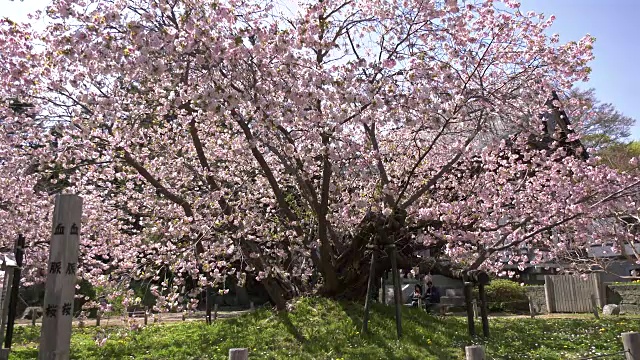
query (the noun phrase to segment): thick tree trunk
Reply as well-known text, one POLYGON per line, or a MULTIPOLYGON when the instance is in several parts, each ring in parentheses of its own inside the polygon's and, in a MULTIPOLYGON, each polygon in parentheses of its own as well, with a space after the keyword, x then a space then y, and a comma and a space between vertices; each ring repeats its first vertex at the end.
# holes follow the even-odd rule
POLYGON ((323 276, 324 282, 324 288, 327 294, 333 294, 337 292, 339 288, 339 285, 335 267, 332 262, 333 255, 332 257, 331 247, 329 243, 328 230, 326 219, 321 217, 319 223, 319 238, 321 239, 320 250, 320 270, 323 276))
MULTIPOLYGON (((374 250, 367 248, 368 240, 362 237, 353 237, 350 247, 346 249, 336 262, 335 271, 338 275, 338 287, 320 287, 318 294, 326 297, 360 301, 364 300, 367 293, 367 287, 370 274, 371 251, 378 252, 377 261, 374 267, 374 276, 376 280, 381 278, 386 270, 391 269, 391 260, 386 252, 378 248, 374 250)), ((414 246, 405 241, 398 241, 398 268, 406 271, 417 268, 420 274, 444 275, 451 278, 464 280, 468 276, 467 271, 442 258, 423 258, 417 256, 417 252, 423 248, 414 246)), ((261 281, 272 302, 279 311, 286 310, 286 302, 311 289, 301 287, 293 283, 288 279, 279 278, 275 273, 273 277, 269 277, 261 281)), ((374 283, 379 284, 379 280, 374 283)))
MULTIPOLYGON (((370 275, 369 271, 371 254, 370 256, 370 250, 362 248, 357 251, 351 251, 348 257, 349 261, 342 262, 342 267, 338 269, 341 290, 335 296, 340 298, 354 300, 362 300, 366 296, 367 290, 367 282, 370 275)), ((456 279, 464 279, 467 273, 465 269, 456 267, 453 263, 443 260, 435 258, 422 258, 417 256, 415 251, 410 250, 411 246, 398 246, 399 250, 398 255, 398 265, 399 269, 408 271, 417 267, 420 274, 425 274, 442 275, 456 279)), ((373 276, 377 279, 383 276, 384 272, 391 269, 391 260, 386 252, 376 249, 378 252, 377 263, 374 267, 374 272, 373 276)), ((331 296, 331 294, 322 294, 326 296, 331 296)))
POLYGON ((271 300, 275 305, 277 310, 281 311, 286 309, 286 302, 291 298, 293 294, 291 294, 283 287, 281 283, 272 277, 269 277, 263 280, 263 284, 271 300))
MULTIPOLYGON (((295 297, 300 295, 295 285, 290 280, 286 279, 276 272, 269 275, 261 281, 268 294, 270 299, 279 311, 286 309, 286 302, 295 297)), ((256 253, 260 253, 258 246, 253 241, 241 240, 240 245, 243 251, 247 254, 256 253)), ((255 267, 256 271, 265 271, 266 267, 261 258, 254 258, 248 257, 247 261, 255 267)))
MULTIPOLYGON (((408 235, 416 230, 404 227, 404 214, 394 214, 390 218, 381 214, 369 213, 362 221, 353 235, 349 237, 348 245, 336 259, 335 264, 321 264, 325 267, 330 266, 333 273, 337 274, 337 285, 332 281, 327 282, 325 278, 323 285, 318 292, 322 296, 360 301, 365 298, 370 271, 371 251, 378 251, 378 257, 373 276, 378 280, 391 266, 390 256, 380 247, 372 250, 367 246, 374 243, 382 245, 386 243, 395 243, 398 249, 398 268, 404 270, 410 270, 417 267, 421 274, 438 274, 458 279, 463 279, 468 271, 456 267, 453 263, 437 258, 423 258, 418 256, 418 251, 426 249, 422 246, 413 242, 408 235)), ((291 291, 288 287, 295 288, 289 281, 285 284, 279 280, 272 279, 264 284, 272 300, 279 309, 284 309, 287 300, 298 295, 297 291, 291 291)), ((439 247, 434 247, 432 252, 438 253, 439 247)), ((318 272, 323 273, 325 269, 318 268, 318 272)))

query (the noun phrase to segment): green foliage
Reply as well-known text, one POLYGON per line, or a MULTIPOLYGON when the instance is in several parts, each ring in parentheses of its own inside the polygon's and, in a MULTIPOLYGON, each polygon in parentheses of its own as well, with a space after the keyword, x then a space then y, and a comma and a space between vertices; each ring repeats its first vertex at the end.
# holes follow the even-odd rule
MULTIPOLYGON (((77 295, 80 295, 75 299, 74 306, 74 312, 79 312, 82 308, 84 304, 88 301, 96 298, 96 291, 94 287, 86 280, 82 279, 79 283, 80 288, 77 291, 77 295)), ((91 316, 95 316, 95 313, 92 313, 91 316)), ((44 303, 44 297, 41 302, 44 303)))
MULTIPOLYGON (((638 318, 620 317, 595 320, 591 318, 577 319, 507 318, 490 320, 492 336, 488 341, 480 339, 472 340, 467 334, 466 320, 461 317, 433 317, 416 308, 404 307, 402 314, 404 335, 401 341, 396 341, 394 309, 377 304, 373 305, 369 326, 371 333, 364 337, 359 333, 362 323, 362 305, 336 302, 324 299, 308 298, 297 301, 291 313, 277 313, 263 309, 238 318, 217 321, 210 327, 201 322, 185 322, 162 325, 152 325, 138 331, 115 327, 74 329, 71 359, 169 359, 184 360, 225 359, 231 347, 248 347, 251 360, 264 359, 434 359, 442 360, 463 358, 463 346, 485 342, 488 358, 512 360, 519 359, 565 359, 621 351, 620 332, 636 331, 640 324, 638 318), (94 337, 109 335, 104 346, 96 346, 94 337)), ((17 360, 37 358, 38 328, 25 327, 16 328, 16 339, 11 358, 17 360)))
POLYGON ((14 326, 13 342, 13 346, 27 345, 29 344, 38 342, 40 337, 40 327, 24 326, 14 326))
POLYGON ((141 300, 139 305, 143 307, 152 307, 156 304, 156 299, 153 295, 150 290, 150 282, 131 280, 130 288, 134 291, 135 297, 141 300))
POLYGON ((640 156, 640 141, 636 140, 627 143, 628 152, 629 151, 632 156, 640 156))
POLYGON ((633 280, 635 281, 627 282, 614 282, 610 284, 612 285, 640 285, 640 280, 633 280))
POLYGON ((614 141, 609 135, 605 134, 586 134, 581 138, 582 142, 589 145, 594 144, 610 144, 614 142, 614 141))
MULTIPOLYGON (((529 306, 525 288, 518 283, 510 280, 500 279, 492 280, 490 284, 485 287, 489 311, 498 312, 511 312, 528 311, 529 306)), ((477 289, 476 291, 476 298, 477 296, 477 289)))
POLYGON ((599 161, 603 164, 622 171, 638 172, 638 165, 630 163, 631 158, 640 157, 640 141, 632 141, 624 143, 622 142, 614 143, 598 152, 598 156, 602 159, 599 161))

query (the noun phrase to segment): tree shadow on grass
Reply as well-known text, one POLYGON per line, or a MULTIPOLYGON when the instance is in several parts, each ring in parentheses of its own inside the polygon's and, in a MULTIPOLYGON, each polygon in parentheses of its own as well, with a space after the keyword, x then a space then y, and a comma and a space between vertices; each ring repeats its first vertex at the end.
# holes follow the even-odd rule
MULTIPOLYGON (((403 306, 402 313, 402 337, 401 342, 410 344, 418 348, 424 349, 425 354, 429 354, 438 359, 458 359, 462 353, 462 346, 470 343, 471 339, 466 335, 464 323, 454 318, 444 319, 430 315, 420 309, 403 306)), ((372 304, 369 320, 369 333, 365 336, 380 347, 385 347, 391 360, 403 355, 394 355, 388 345, 390 341, 395 340, 397 335, 395 323, 395 307, 380 304, 372 304)), ((353 326, 360 330, 362 326, 364 307, 357 304, 342 304, 345 312, 351 319, 353 326)), ((407 357, 399 357, 404 359, 407 357)))
POLYGON ((307 343, 307 340, 294 324, 292 323, 288 313, 284 311, 280 311, 277 315, 280 321, 284 324, 288 331, 299 343, 303 344, 307 343))
MULTIPOLYGON (((389 336, 383 336, 374 328, 383 320, 387 320, 394 316, 389 314, 386 310, 380 307, 370 309, 368 325, 368 332, 365 334, 359 334, 371 344, 381 349, 386 354, 385 359, 402 360, 406 360, 406 358, 396 353, 389 344, 394 341, 397 341, 396 336, 397 336, 395 327, 384 330, 389 332, 389 336), (376 318, 381 316, 381 320, 376 318)), ((340 302, 341 308, 349 318, 353 326, 358 332, 362 330, 364 311, 364 306, 356 303, 350 303, 340 302)))
POLYGON ((454 319, 450 321, 443 320, 436 317, 425 314, 413 314, 421 310, 414 310, 416 311, 403 312, 403 326, 405 341, 408 341, 424 349, 425 352, 430 354, 441 360, 456 359, 460 358, 462 346, 468 344, 471 339, 466 336, 464 331, 454 319))

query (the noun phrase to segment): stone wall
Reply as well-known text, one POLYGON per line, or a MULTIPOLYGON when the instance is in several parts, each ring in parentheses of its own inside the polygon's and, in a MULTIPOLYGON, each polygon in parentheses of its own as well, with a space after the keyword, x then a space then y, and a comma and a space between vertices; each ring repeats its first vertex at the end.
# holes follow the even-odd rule
POLYGON ((615 285, 609 284, 607 287, 607 304, 618 304, 622 313, 627 314, 640 314, 640 285, 615 285))
POLYGON ((537 313, 547 313, 546 301, 545 292, 544 286, 526 286, 525 291, 527 295, 533 302, 535 309, 537 313))

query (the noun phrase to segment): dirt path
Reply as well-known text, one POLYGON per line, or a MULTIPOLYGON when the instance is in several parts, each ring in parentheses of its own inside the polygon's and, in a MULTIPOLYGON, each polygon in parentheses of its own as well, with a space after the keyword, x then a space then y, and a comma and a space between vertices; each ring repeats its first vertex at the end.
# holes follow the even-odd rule
MULTIPOLYGON (((148 317, 148 324, 157 323, 165 323, 185 321, 204 321, 205 317, 205 312, 197 312, 194 314, 189 314, 183 321, 181 313, 172 313, 154 314, 148 317)), ((126 324, 122 316, 110 316, 101 318, 100 326, 122 326, 126 324)), ((242 310, 240 311, 220 311, 216 314, 218 319, 231 318, 238 316, 255 311, 253 310, 242 310)), ((23 326, 32 325, 32 320, 28 319, 16 319, 16 325, 23 326)), ((141 314, 137 314, 129 318, 141 324, 144 322, 144 316, 141 314)), ((85 326, 96 326, 96 319, 87 319, 83 322, 85 326)), ((74 326, 79 326, 80 321, 76 318, 74 318, 73 323, 74 326)), ((41 318, 36 320, 36 325, 41 325, 41 318)))
MULTIPOLYGON (((183 321, 181 313, 173 313, 153 314, 158 317, 149 316, 148 320, 148 324, 157 323, 170 323, 184 321, 204 321, 206 313, 201 311, 194 314, 189 314, 183 321)), ((542 314, 535 317, 537 319, 592 319, 594 314, 588 314, 554 313, 552 314, 542 314)), ((100 326, 124 326, 126 323, 121 315, 101 318, 100 326)), ((219 319, 232 318, 255 311, 253 310, 241 310, 239 311, 218 311, 217 318, 219 319)), ((497 313, 488 315, 490 319, 524 319, 531 317, 528 315, 502 314, 497 313)), ((28 319, 20 319, 16 321, 16 325, 21 326, 31 325, 32 321, 28 319)), ((143 314, 137 314, 131 318, 141 325, 144 321, 143 314)), ((84 321, 84 326, 96 326, 96 319, 88 319, 84 321)), ((466 313, 450 313, 445 316, 460 317, 466 317, 466 313)), ((621 317, 628 318, 640 318, 638 315, 621 315, 621 317)), ((79 320, 74 318, 73 325, 79 327, 79 320)), ((36 325, 41 325, 41 319, 36 319, 36 325)))

